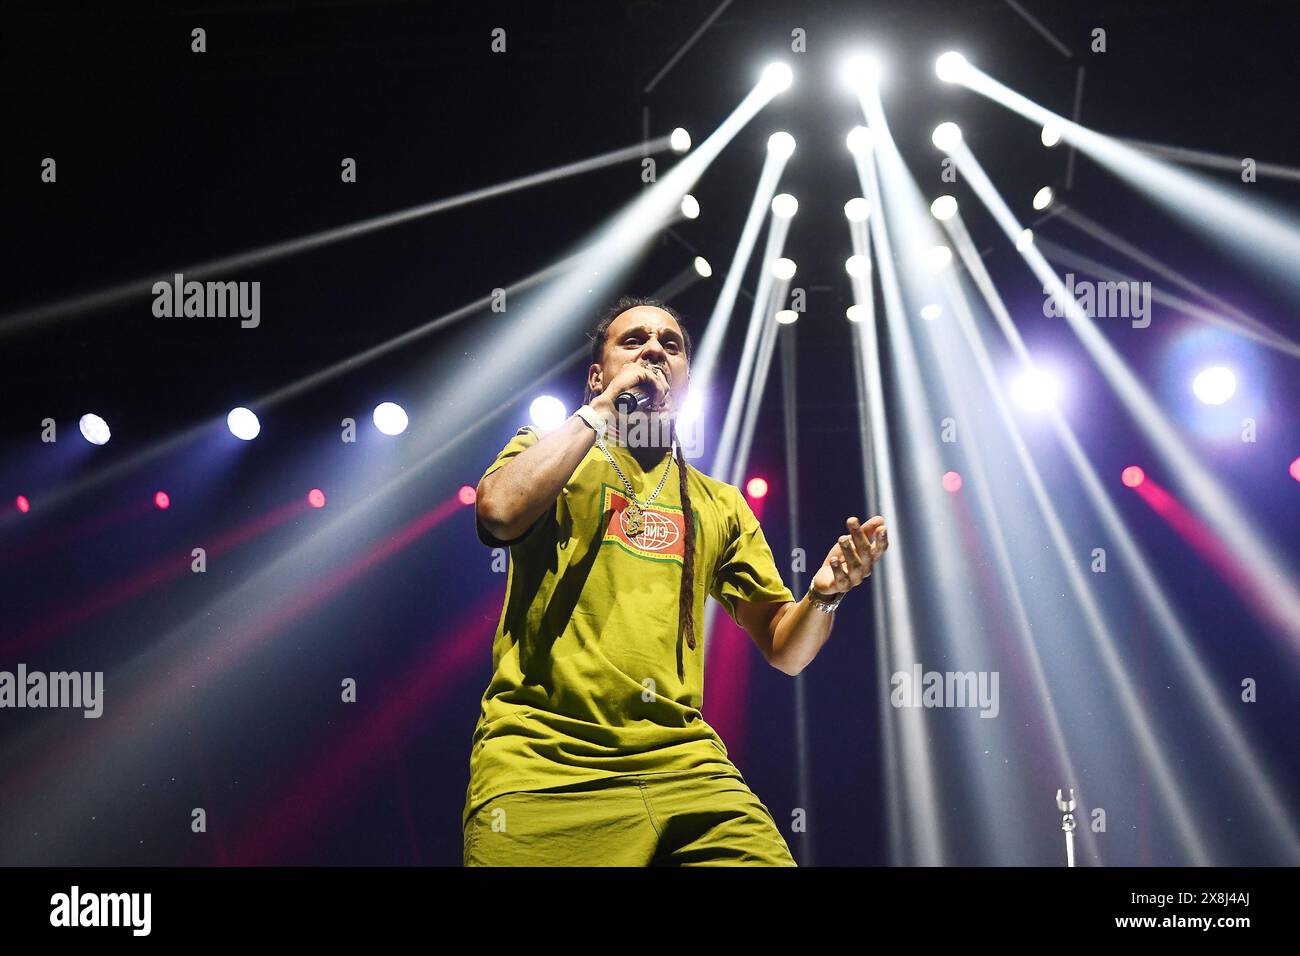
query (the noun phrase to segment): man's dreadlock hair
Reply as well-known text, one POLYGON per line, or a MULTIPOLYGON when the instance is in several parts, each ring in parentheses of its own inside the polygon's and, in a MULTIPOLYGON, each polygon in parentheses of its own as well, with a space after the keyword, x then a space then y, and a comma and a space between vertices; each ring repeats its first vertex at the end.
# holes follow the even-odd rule
MULTIPOLYGON (((696 527, 689 493, 687 466, 674 423, 672 435, 679 475, 679 492, 685 528, 683 568, 679 593, 679 624, 685 635, 687 644, 693 651, 697 646, 694 623, 694 600, 696 527)), ((652 307, 666 312, 676 320, 682 332, 686 358, 689 363, 692 351, 691 339, 681 315, 672 307, 656 299, 643 297, 623 296, 606 311, 588 334, 591 341, 591 364, 602 365, 609 327, 618 316, 630 309, 640 307, 652 307)), ((584 394, 584 405, 596 396, 588 385, 584 394)))

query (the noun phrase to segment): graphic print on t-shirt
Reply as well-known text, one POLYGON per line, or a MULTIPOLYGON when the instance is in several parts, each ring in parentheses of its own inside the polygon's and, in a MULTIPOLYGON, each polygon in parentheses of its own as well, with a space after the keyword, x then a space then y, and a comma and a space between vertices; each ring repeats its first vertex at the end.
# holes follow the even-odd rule
POLYGON ((633 536, 627 533, 629 500, 626 493, 602 483, 602 513, 609 517, 602 543, 614 543, 635 556, 651 560, 667 561, 682 564, 685 551, 685 525, 681 507, 655 505, 643 510, 644 528, 641 534, 633 536))

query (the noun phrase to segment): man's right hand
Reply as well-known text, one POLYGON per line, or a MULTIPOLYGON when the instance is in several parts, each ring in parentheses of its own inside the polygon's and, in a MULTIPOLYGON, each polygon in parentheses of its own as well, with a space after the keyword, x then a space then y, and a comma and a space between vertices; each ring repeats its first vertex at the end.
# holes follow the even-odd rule
POLYGON ((666 405, 671 389, 666 372, 662 366, 629 363, 618 372, 601 393, 591 403, 592 408, 607 418, 616 414, 615 402, 619 394, 638 385, 651 395, 650 409, 659 409, 666 405))

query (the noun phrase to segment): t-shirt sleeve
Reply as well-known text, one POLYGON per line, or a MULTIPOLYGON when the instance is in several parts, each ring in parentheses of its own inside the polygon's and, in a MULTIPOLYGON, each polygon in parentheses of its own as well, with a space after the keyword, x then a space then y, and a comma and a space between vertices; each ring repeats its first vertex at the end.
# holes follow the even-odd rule
MULTIPOLYGON (((482 476, 484 478, 496 471, 509 461, 540 440, 540 434, 531 426, 521 426, 511 440, 501 451, 482 476)), ((529 536, 547 517, 545 513, 526 531, 518 537, 507 541, 498 539, 491 535, 478 519, 476 514, 476 531, 480 541, 490 547, 499 547, 508 546, 518 542, 529 536)))
POLYGON ((709 592, 725 607, 732 618, 736 621, 736 599, 756 603, 794 601, 793 595, 784 583, 775 563, 774 557, 756 517, 742 495, 733 489, 724 503, 734 510, 727 523, 730 539, 725 543, 709 592))

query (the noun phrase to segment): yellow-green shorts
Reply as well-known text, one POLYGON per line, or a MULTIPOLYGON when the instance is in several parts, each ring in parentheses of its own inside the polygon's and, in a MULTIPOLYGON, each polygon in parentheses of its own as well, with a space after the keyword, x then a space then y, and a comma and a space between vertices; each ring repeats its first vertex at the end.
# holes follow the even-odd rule
POLYGON ((495 796, 476 809, 464 827, 464 862, 465 866, 668 866, 691 865, 750 866, 797 866, 771 814, 739 775, 715 770, 622 775, 599 781, 537 791, 511 792, 495 796))

